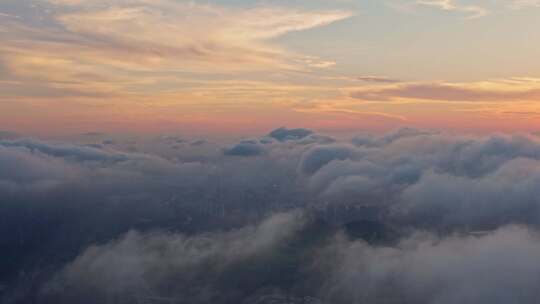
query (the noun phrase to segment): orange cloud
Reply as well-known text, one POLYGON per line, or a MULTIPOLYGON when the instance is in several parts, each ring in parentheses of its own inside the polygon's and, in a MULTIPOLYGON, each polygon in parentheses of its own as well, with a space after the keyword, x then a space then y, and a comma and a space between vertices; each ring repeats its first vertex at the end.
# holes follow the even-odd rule
POLYGON ((356 89, 351 92, 351 97, 358 99, 369 101, 397 101, 395 100, 432 101, 463 102, 504 102, 521 101, 540 100, 540 80, 534 79, 516 78, 507 80, 479 82, 473 83, 449 83, 443 82, 421 83, 402 83, 394 85, 370 87, 356 89))
MULTIPOLYGON (((270 40, 288 33, 322 26, 351 17, 352 13, 341 11, 304 11, 295 9, 261 6, 249 9, 234 9, 217 6, 164 0, 149 1, 141 0, 130 1, 116 0, 48 0, 59 8, 53 11, 52 17, 61 27, 37 27, 22 20, 0 19, 0 40, 0 78, 18 82, 22 96, 39 97, 41 91, 46 98, 52 90, 56 96, 73 96, 77 91, 82 96, 124 94, 157 93, 184 87, 197 80, 194 74, 204 75, 227 74, 246 79, 253 76, 240 76, 247 73, 303 72, 331 67, 335 61, 295 53, 282 48, 270 40)), ((10 97, 14 96, 15 90, 11 89, 10 97)))
POLYGON ((75 35, 80 39, 76 44, 83 56, 88 55, 89 59, 106 64, 125 64, 129 67, 145 70, 158 68, 162 69, 200 72, 262 70, 270 68, 293 69, 304 69, 308 66, 326 67, 330 61, 292 53, 267 41, 271 39, 295 31, 301 31, 329 24, 350 17, 352 13, 340 11, 327 11, 315 12, 273 7, 258 7, 250 9, 239 10, 207 5, 160 0, 154 1, 111 1, 107 1, 105 5, 99 5, 101 1, 77 1, 75 5, 69 0, 69 4, 78 8, 73 12, 61 14, 56 18, 70 34, 75 35))

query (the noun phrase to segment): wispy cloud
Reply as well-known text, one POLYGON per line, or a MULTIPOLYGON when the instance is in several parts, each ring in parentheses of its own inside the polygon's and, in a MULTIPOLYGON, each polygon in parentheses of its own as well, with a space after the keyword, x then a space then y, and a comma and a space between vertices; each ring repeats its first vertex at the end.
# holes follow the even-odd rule
POLYGON ((148 1, 141 0, 131 1, 112 0, 108 1, 62 0, 50 0, 51 14, 43 17, 57 26, 37 26, 33 23, 11 18, 0 19, 0 28, 4 28, 0 50, 0 58, 4 65, 4 78, 17 79, 32 89, 36 87, 36 83, 59 90, 76 90, 105 93, 161 90, 168 86, 181 87, 181 77, 187 73, 206 74, 224 73, 231 74, 274 71, 300 71, 307 72, 314 68, 327 68, 336 64, 333 60, 302 54, 287 50, 271 40, 289 33, 306 30, 327 25, 350 17, 353 13, 344 11, 311 11, 280 7, 260 6, 244 9, 166 0, 148 1))
POLYGON ((113 49, 101 48, 97 50, 105 57, 112 57, 132 64, 142 62, 148 67, 164 66, 198 71, 210 69, 214 71, 220 68, 228 71, 262 69, 270 66, 292 69, 300 69, 297 63, 304 59, 309 59, 310 63, 321 64, 326 62, 317 58, 295 54, 267 41, 294 31, 301 31, 329 24, 350 17, 352 13, 341 11, 303 11, 286 8, 261 6, 249 9, 233 9, 216 6, 160 0, 158 1, 134 1, 128 2, 118 1, 118 5, 96 6, 96 2, 78 1, 74 4, 70 1, 71 6, 76 6, 79 10, 58 16, 57 20, 71 33, 84 37, 94 43, 105 42, 113 49))
POLYGON ((384 76, 366 75, 362 75, 358 76, 335 76, 325 77, 325 79, 330 80, 340 81, 355 82, 378 83, 397 83, 401 82, 401 80, 389 77, 384 76))
POLYGON ((0 18, 14 18, 16 19, 20 17, 14 15, 0 12, 0 18))
POLYGON ((462 12, 468 14, 467 18, 472 19, 482 17, 488 14, 490 12, 485 8, 480 6, 474 5, 467 5, 459 3, 455 0, 417 0, 417 4, 421 5, 434 7, 442 10, 449 11, 455 11, 462 12))
POLYGON ((528 101, 540 99, 540 85, 537 79, 513 78, 512 79, 467 83, 436 82, 424 83, 404 83, 360 88, 352 91, 351 96, 358 99, 373 101, 414 100, 442 101, 457 102, 497 102, 528 101))
POLYGON ((540 1, 538 0, 511 0, 510 3, 510 7, 516 9, 520 9, 530 7, 540 7, 540 1))
POLYGON ((368 75, 364 76, 359 76, 355 79, 366 82, 385 83, 396 83, 401 81, 399 80, 387 77, 377 76, 368 75))

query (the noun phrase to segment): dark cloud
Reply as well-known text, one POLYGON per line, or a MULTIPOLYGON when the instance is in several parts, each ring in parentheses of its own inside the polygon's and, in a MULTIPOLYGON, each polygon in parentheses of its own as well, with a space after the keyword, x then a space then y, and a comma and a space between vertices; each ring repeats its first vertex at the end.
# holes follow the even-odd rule
POLYGON ((316 134, 312 134, 304 138, 299 141, 300 144, 316 144, 314 143, 321 144, 329 144, 334 143, 337 141, 335 139, 329 136, 320 135, 316 134))
POLYGON ((258 141, 262 144, 270 144, 274 142, 274 139, 269 137, 264 137, 262 138, 258 141))
POLYGON ((108 161, 115 162, 128 160, 127 156, 120 153, 109 153, 103 150, 87 146, 81 146, 66 144, 53 144, 53 145, 37 141, 22 139, 24 140, 10 141, 0 141, 0 146, 7 147, 13 147, 28 150, 32 153, 42 153, 54 157, 59 157, 67 159, 71 159, 77 161, 108 161))
POLYGON ((256 143, 252 141, 244 141, 229 148, 224 150, 224 155, 231 156, 256 156, 260 155, 264 153, 264 151, 263 147, 256 143))
POLYGON ((207 141, 205 140, 197 140, 193 141, 189 144, 192 146, 201 146, 207 144, 207 141))
POLYGON ((314 133, 313 132, 313 131, 306 129, 299 128, 295 129, 290 129, 282 127, 271 132, 267 135, 279 141, 296 140, 302 139, 314 133))

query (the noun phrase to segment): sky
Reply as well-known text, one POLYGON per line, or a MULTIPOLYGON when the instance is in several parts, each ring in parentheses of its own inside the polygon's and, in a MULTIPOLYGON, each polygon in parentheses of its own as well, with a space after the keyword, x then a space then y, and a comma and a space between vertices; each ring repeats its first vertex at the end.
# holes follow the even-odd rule
POLYGON ((536 58, 540 50, 540 0, 334 0, 257 1, 227 0, 197 1, 161 0, 1 0, 0 7, 0 129, 32 135, 53 135, 93 132, 154 134, 181 130, 194 134, 259 134, 280 126, 299 127, 336 132, 361 129, 384 131, 404 126, 473 132, 536 132, 540 126, 540 61, 536 58))

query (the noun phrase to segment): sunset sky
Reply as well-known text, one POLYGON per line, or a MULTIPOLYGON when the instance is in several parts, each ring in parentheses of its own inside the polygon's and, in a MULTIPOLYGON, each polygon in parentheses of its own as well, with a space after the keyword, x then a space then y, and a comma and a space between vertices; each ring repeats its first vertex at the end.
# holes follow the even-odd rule
POLYGON ((540 127, 540 0, 277 0, 255 1, 232 0, 196 1, 168 0, 1 0, 0 8, 0 129, 28 134, 49 135, 95 132, 125 133, 134 132, 151 134, 183 130, 198 134, 252 134, 282 126, 338 131, 354 129, 386 130, 404 126, 476 132, 537 131, 540 127))

